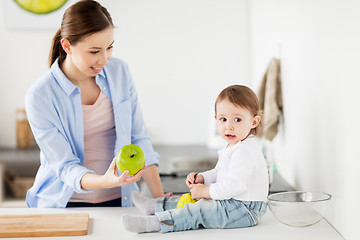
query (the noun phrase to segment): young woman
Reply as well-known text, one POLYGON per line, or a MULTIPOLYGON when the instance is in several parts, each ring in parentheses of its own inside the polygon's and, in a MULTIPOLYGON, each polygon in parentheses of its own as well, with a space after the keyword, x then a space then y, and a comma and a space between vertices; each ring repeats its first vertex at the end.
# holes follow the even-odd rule
POLYGON ((138 190, 136 182, 143 176, 151 192, 154 197, 168 196, 172 193, 164 195, 157 168, 158 160, 158 154, 154 152, 144 123, 137 98, 137 94, 127 65, 121 60, 111 57, 114 40, 114 26, 110 15, 107 10, 94 0, 84 0, 76 3, 67 9, 63 17, 61 27, 54 36, 49 58, 50 68, 29 90, 26 96, 26 109, 29 121, 37 143, 40 149, 40 159, 41 163, 33 187, 28 190, 26 200, 29 207, 53 207, 132 206, 130 192, 138 190), (146 168, 131 177, 126 170, 119 177, 114 157, 121 147, 128 144, 136 144, 144 150, 146 157, 146 168))

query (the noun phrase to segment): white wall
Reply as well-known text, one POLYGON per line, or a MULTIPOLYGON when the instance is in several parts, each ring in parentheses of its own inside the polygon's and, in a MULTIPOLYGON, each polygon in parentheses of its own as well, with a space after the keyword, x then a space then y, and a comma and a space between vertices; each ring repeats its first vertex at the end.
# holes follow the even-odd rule
MULTIPOLYGON (((169 144, 205 144, 207 140, 210 110, 217 95, 225 86, 236 83, 249 84, 248 1, 228 0, 152 0, 124 0, 120 1, 102 0, 100 2, 108 9, 116 27, 114 56, 122 58, 129 64, 138 92, 146 123, 150 134, 154 143, 169 144)), ((47 69, 47 58, 51 39, 56 30, 30 31, 10 31, 5 28, 4 18, 0 17, 0 43, 2 47, 2 58, 0 58, 1 99, 0 104, 1 114, 0 137, 0 146, 15 146, 15 108, 24 106, 24 93, 47 69)), ((4 12, 4 3, 0 0, 0 12, 4 12)))
MULTIPOLYGON (((127 61, 132 71, 149 131, 155 143, 177 144, 206 143, 210 109, 217 94, 226 85, 239 83, 257 86, 271 57, 280 56, 282 60, 285 122, 274 142, 275 159, 280 172, 298 189, 330 192, 334 196, 327 218, 346 239, 359 239, 359 231, 353 220, 360 211, 358 205, 360 200, 358 183, 360 179, 356 173, 359 169, 358 145, 360 108, 358 57, 360 53, 360 16, 358 12, 360 2, 355 0, 310 1, 290 0, 242 0, 170 0, 124 0, 120 1, 102 0, 112 15, 117 27, 114 55, 127 61)), ((0 43, 2 54, 0 60, 1 102, 0 146, 15 146, 15 108, 24 106, 24 94, 29 87, 47 68, 47 57, 51 39, 56 30, 32 31, 10 31, 5 28, 4 18, 0 17, 0 43)), ((0 12, 4 12, 4 3, 0 0, 0 12)))
POLYGON ((274 153, 277 166, 282 175, 297 188, 301 190, 322 191, 332 194, 333 198, 329 211, 326 217, 346 239, 359 239, 360 235, 356 218, 359 210, 360 193, 358 184, 360 180, 358 175, 359 167, 358 139, 360 132, 359 120, 360 116, 360 74, 359 70, 360 40, 360 2, 355 0, 333 0, 329 1, 313 0, 298 1, 294 0, 252 0, 250 4, 251 54, 251 78, 257 86, 271 57, 280 57, 282 62, 283 95, 284 101, 284 123, 279 134, 274 141, 274 153))
POLYGON ((0 43, 1 49, 0 68, 0 81, 1 85, 0 90, 0 147, 15 147, 16 143, 15 109, 24 107, 25 94, 28 88, 48 69, 47 64, 48 55, 52 38, 56 30, 38 30, 34 31, 28 30, 8 30, 5 26, 5 1, 0 1, 0 43))

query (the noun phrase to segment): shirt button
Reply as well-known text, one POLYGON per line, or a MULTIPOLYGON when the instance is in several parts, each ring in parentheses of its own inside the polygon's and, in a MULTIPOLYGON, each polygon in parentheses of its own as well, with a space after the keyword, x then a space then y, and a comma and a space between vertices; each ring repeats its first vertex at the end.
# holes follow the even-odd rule
POLYGON ((103 87, 103 90, 106 90, 106 87, 103 87))
POLYGON ((124 200, 127 200, 128 198, 129 197, 124 197, 124 200))

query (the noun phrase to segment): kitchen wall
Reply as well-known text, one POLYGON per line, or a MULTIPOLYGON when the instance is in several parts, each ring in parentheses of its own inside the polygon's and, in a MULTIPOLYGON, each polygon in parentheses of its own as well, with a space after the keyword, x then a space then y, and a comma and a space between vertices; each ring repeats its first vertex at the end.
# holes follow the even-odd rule
MULTIPOLYGON (((114 55, 128 61, 138 90, 145 119, 154 143, 169 144, 206 144, 210 114, 215 97, 222 88, 233 83, 248 84, 256 89, 271 57, 281 57, 284 105, 284 121, 272 145, 274 160, 281 174, 297 189, 328 192, 334 196, 326 219, 347 239, 359 239, 359 231, 353 220, 360 211, 357 204, 360 200, 358 182, 359 158, 356 150, 360 131, 358 122, 360 117, 360 85, 358 68, 360 52, 360 2, 355 0, 305 0, 301 1, 291 0, 199 0, 195 1, 187 0, 124 0, 120 1, 102 0, 102 4, 107 7, 113 17, 116 28, 114 55)), ((1 102, 0 146, 15 147, 15 108, 24 106, 24 93, 47 69, 47 57, 51 39, 56 29, 46 30, 7 30, 3 16, 4 1, 0 1, 0 44, 2 52, 0 60, 1 102)))
POLYGON ((260 80, 271 57, 280 57, 282 64, 282 75, 284 106, 284 122, 280 127, 280 131, 273 143, 273 151, 274 159, 281 174, 294 186, 299 190, 322 191, 332 194, 333 198, 327 217, 328 221, 342 234, 345 239, 359 239, 360 235, 359 229, 355 220, 359 210, 360 193, 358 184, 360 180, 359 173, 359 157, 358 148, 360 129, 359 121, 360 115, 360 72, 358 71, 360 50, 360 17, 359 13, 360 2, 353 0, 341 0, 321 1, 305 0, 301 1, 291 0, 254 0, 250 2, 250 12, 251 78, 255 85, 260 85, 260 80))
MULTIPOLYGON (((123 0, 119 1, 101 0, 100 2, 109 10, 116 26, 114 56, 124 59, 129 64, 139 95, 139 99, 150 135, 154 143, 163 144, 205 144, 207 140, 209 125, 213 119, 210 115, 216 96, 225 86, 236 83, 249 84, 249 74, 248 1, 228 0, 171 0, 123 0)), ((4 1, 0 1, 0 43, 2 47, 2 56, 0 60, 1 97, 0 106, 1 111, 0 146, 15 147, 15 109, 24 106, 24 96, 27 90, 47 69, 47 59, 52 37, 57 29, 41 30, 6 30, 3 14, 5 6, 4 1)))

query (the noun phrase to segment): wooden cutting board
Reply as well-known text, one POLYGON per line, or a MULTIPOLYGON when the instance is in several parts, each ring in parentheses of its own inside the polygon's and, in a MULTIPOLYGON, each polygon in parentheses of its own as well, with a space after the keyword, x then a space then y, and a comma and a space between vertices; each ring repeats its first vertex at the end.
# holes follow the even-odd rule
POLYGON ((26 215, 0 215, 0 237, 41 237, 64 236, 77 236, 86 235, 88 231, 89 214, 85 213, 73 213, 69 214, 48 214, 26 215))

